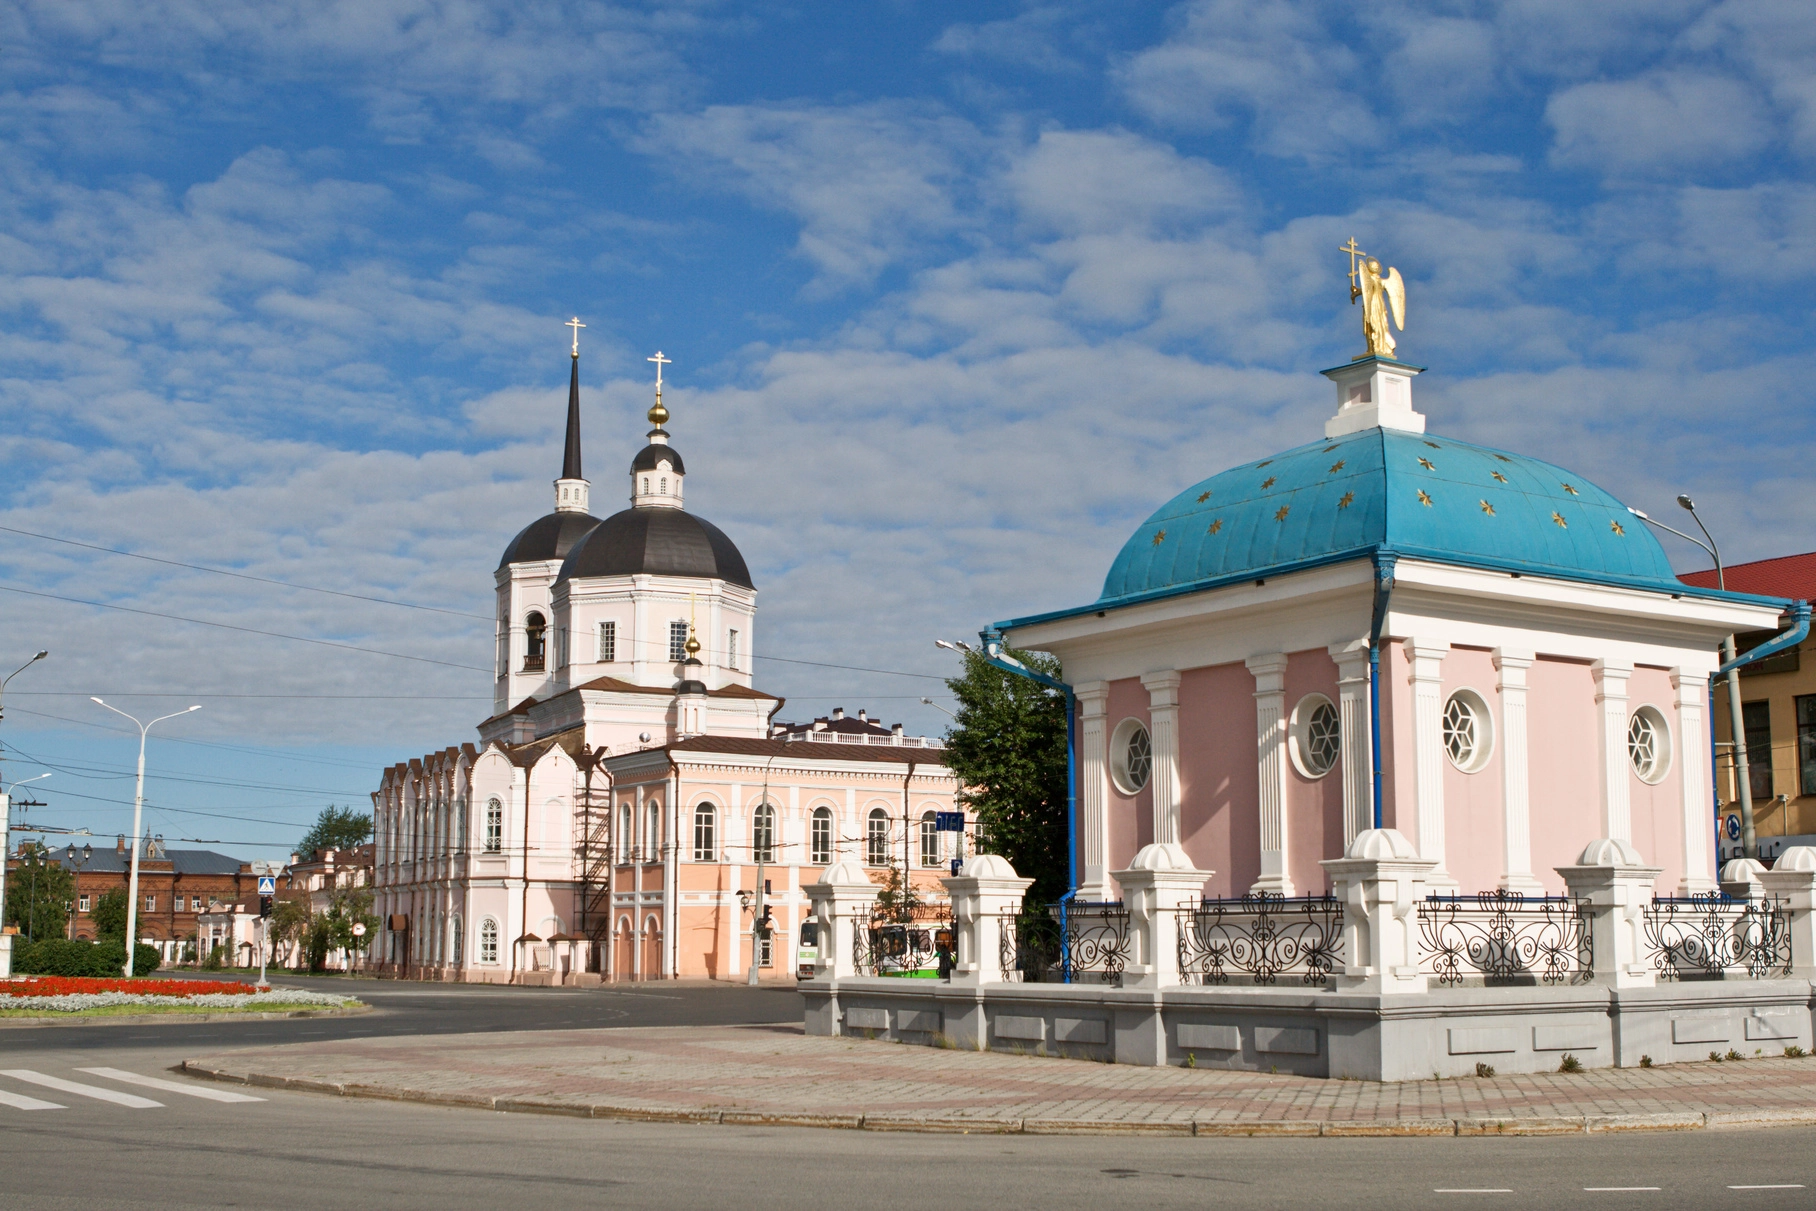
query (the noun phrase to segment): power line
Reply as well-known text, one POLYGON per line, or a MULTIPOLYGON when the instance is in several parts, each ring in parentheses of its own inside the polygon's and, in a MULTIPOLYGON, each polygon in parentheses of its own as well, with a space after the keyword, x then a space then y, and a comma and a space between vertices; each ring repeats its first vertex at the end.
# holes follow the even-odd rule
POLYGON ((246 699, 307 700, 486 701, 491 701, 491 695, 448 695, 308 694, 215 692, 204 690, 116 691, 105 690, 83 691, 26 691, 12 690, 13 696, 72 697, 88 698, 98 696, 113 698, 138 697, 246 699))
MULTIPOLYGON (((235 745, 167 735, 156 736, 160 742, 182 744, 239 752, 281 760, 330 765, 370 771, 371 767, 368 763, 287 754, 284 750, 235 745)), ((88 720, 77 719, 14 706, 14 712, 108 731, 115 734, 130 734, 124 727, 88 720)))

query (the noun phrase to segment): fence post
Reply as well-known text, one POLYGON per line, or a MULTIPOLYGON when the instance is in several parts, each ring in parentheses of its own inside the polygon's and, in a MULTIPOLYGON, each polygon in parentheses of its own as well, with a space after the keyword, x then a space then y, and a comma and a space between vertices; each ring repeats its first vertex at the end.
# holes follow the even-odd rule
POLYGON ((1771 870, 1759 874, 1758 879, 1768 893, 1784 901, 1789 919, 1791 954, 1791 978, 1816 979, 1816 848, 1795 845, 1784 850, 1771 870))
POLYGON ((1175 843, 1150 843, 1134 855, 1129 869, 1113 872, 1129 916, 1129 928, 1136 947, 1123 971, 1124 987, 1153 988, 1177 986, 1181 981, 1178 947, 1180 909, 1196 907, 1202 899, 1204 885, 1214 872, 1196 868, 1181 846, 1175 843))
POLYGON ((1343 858, 1321 861, 1343 910, 1343 964, 1333 973, 1337 989, 1382 994, 1427 992, 1429 979, 1420 970, 1417 907, 1425 895, 1426 879, 1438 864, 1436 860, 1419 858, 1415 847, 1395 829, 1368 829, 1356 835, 1343 858))
POLYGON ((819 881, 806 887, 820 939, 814 973, 817 979, 842 979, 858 975, 854 955, 856 932, 871 915, 879 890, 862 866, 855 862, 842 861, 828 868, 819 881))
POLYGON ((1590 842, 1575 865, 1556 867, 1571 896, 1585 902, 1590 910, 1594 979, 1617 988, 1651 987, 1656 984, 1656 972, 1648 959, 1643 918, 1660 868, 1648 867, 1629 841, 1604 838, 1590 842))
POLYGON ((1001 954, 1001 930, 1013 930, 1026 891, 1034 880, 1019 877, 1007 860, 998 855, 980 854, 967 857, 958 876, 940 878, 951 899, 957 955, 952 974, 953 983, 978 984, 1002 983, 1006 979, 1001 954))
POLYGON ((1757 859, 1739 858, 1731 860, 1723 866, 1720 872, 1720 886, 1723 893, 1733 899, 1751 901, 1760 900, 1766 893, 1762 878, 1768 869, 1757 859))

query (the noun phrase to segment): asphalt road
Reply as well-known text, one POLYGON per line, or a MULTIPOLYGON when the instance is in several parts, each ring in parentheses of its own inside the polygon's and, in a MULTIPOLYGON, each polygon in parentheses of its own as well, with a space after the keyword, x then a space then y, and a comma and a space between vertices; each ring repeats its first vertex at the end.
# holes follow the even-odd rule
POLYGON ((529 990, 385 984, 357 987, 382 1011, 358 1019, 218 1024, 0 1029, 0 1135, 7 1145, 0 1204, 9 1208, 273 1207, 451 1209, 505 1205, 649 1208, 841 1208, 874 1198, 912 1207, 1101 1208, 1106 1206, 1256 1208, 1648 1207, 1807 1208, 1816 1200, 1816 1128, 1504 1139, 1271 1139, 926 1135, 624 1123, 463 1110, 196 1082, 169 1070, 183 1058, 208 1050, 341 1035, 790 1020, 799 1013, 793 992, 652 984, 621 990, 529 990))

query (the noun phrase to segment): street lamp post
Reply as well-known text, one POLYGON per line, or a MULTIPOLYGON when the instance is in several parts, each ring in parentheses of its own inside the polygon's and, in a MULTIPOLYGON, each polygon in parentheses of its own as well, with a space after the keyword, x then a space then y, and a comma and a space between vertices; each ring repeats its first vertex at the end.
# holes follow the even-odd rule
MULTIPOLYGON (((1743 856, 1757 858, 1756 836, 1748 754, 1747 750, 1738 669, 1732 667, 1726 677, 1730 712, 1731 748, 1735 773, 1737 798, 1741 809, 1743 856)), ((1715 564, 1719 589, 1725 592, 1725 572, 1717 544, 1697 513, 1693 500, 1686 494, 1678 494, 1677 502, 1696 522, 1706 541, 1657 521, 1642 511, 1629 508, 1630 512, 1645 522, 1691 542, 1708 552, 1715 564)), ((1724 638, 1722 646, 1723 662, 1730 664, 1738 657, 1735 637, 1730 634, 1724 638)))
POLYGON ((139 836, 141 828, 146 737, 150 727, 159 722, 201 709, 200 704, 142 723, 135 717, 108 704, 98 697, 91 697, 92 701, 130 720, 140 729, 141 737, 138 756, 133 828, 132 832, 128 906, 125 941, 126 955, 123 974, 128 980, 133 976, 140 861, 140 845, 139 836))
MULTIPOLYGON (((51 773, 44 773, 12 784, 12 788, 0 789, 0 917, 4 914, 7 851, 10 847, 10 802, 12 790, 25 783, 50 777, 51 773)), ((11 976, 11 936, 0 932, 0 978, 11 976)))
POLYGON ((85 844, 79 854, 72 842, 67 848, 65 861, 74 873, 76 893, 73 895, 67 922, 66 935, 69 940, 73 940, 73 925, 79 899, 80 875, 92 858, 92 845, 85 844))

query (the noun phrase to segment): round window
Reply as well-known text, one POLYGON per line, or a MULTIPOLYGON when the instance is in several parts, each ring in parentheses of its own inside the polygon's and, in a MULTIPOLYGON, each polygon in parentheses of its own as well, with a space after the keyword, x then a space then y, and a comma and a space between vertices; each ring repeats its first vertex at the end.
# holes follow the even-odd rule
POLYGON ((1485 701, 1472 690, 1459 690, 1450 697, 1442 715, 1442 739, 1447 754, 1456 767, 1466 773, 1478 772, 1485 767, 1492 751, 1493 730, 1492 719, 1485 701))
POLYGON ((1134 795, 1144 788, 1149 781, 1152 765, 1152 751, 1150 734, 1144 725, 1133 719, 1126 719, 1116 729, 1111 742, 1111 775, 1118 789, 1125 795, 1134 795))
POLYGON ((1340 716, 1335 705, 1322 694, 1311 694, 1300 700, 1291 717, 1289 753, 1297 770, 1307 778, 1321 778, 1335 766, 1341 751, 1340 716))
POLYGON ((1636 774, 1644 783, 1655 784, 1661 781, 1669 770, 1671 762, 1671 742, 1668 724, 1660 711, 1650 706, 1641 706, 1631 717, 1628 730, 1628 745, 1630 761, 1636 774))

